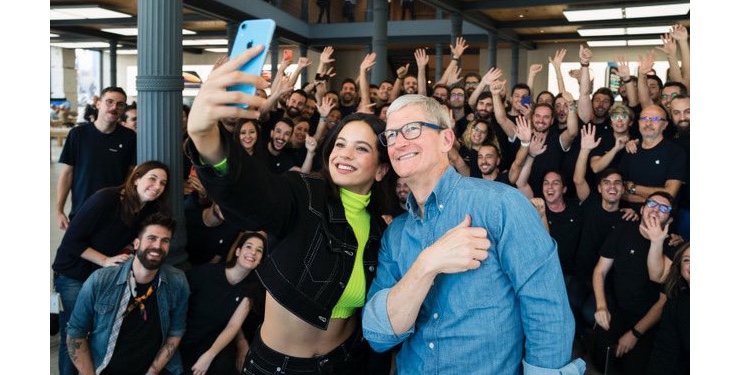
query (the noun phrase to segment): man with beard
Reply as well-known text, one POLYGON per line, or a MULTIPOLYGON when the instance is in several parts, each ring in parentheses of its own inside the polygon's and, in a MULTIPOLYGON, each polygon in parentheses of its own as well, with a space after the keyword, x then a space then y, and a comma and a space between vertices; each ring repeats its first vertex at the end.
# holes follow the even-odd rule
POLYGON ((663 253, 672 258, 672 250, 665 253, 669 221, 673 205, 673 197, 662 190, 648 195, 641 209, 641 222, 630 222, 618 227, 611 232, 601 248, 599 260, 593 272, 593 283, 596 305, 595 320, 597 324, 597 339, 593 359, 597 368, 604 368, 606 360, 615 362, 625 374, 642 374, 646 373, 656 332, 654 328, 660 319, 666 297, 661 291, 661 285, 650 280, 647 263, 649 253, 663 253), (606 285, 606 276, 611 272, 610 285, 606 285))
POLYGON ((377 96, 373 99, 378 107, 383 104, 390 103, 390 96, 393 88, 393 84, 390 80, 385 80, 380 83, 377 92, 377 96))
POLYGON ((676 126, 676 133, 670 140, 681 147, 685 153, 687 162, 685 165, 685 178, 682 182, 677 200, 678 204, 676 227, 678 234, 682 236, 684 240, 689 241, 689 228, 690 194, 689 190, 690 186, 690 169, 688 161, 690 160, 690 96, 680 94, 672 98, 670 105, 670 111, 673 122, 676 126))
POLYGON ((449 105, 452 111, 453 120, 456 124, 455 126, 457 127, 457 122, 465 119, 466 115, 465 105, 466 100, 466 96, 464 88, 460 86, 452 86, 450 90, 449 105))
POLYGON ((154 214, 143 221, 139 236, 133 242, 135 257, 118 267, 104 267, 93 273, 83 285, 69 323, 68 334, 66 338, 70 357, 81 374, 151 374, 166 373, 179 374, 182 370, 177 348, 184 333, 189 289, 185 275, 182 271, 164 263, 176 224, 172 218, 159 214, 154 214))
POLYGON ((267 143, 267 152, 264 159, 269 169, 277 175, 292 169, 299 170, 289 149, 289 142, 293 132, 294 126, 294 122, 288 118, 282 118, 275 124, 274 128, 270 131, 269 136, 270 142, 267 143))
POLYGON ((637 152, 624 154, 620 161, 619 168, 626 180, 625 184, 627 192, 622 199, 630 203, 633 208, 637 209, 652 194, 657 191, 665 191, 673 197, 677 196, 682 183, 685 179, 687 164, 686 154, 682 148, 674 143, 665 139, 663 133, 668 122, 665 111, 659 105, 651 105, 643 108, 638 121, 639 129, 642 139, 637 145, 637 152))
POLYGON ((509 178, 509 171, 507 171, 500 173, 499 168, 500 160, 501 162, 500 152, 497 146, 492 143, 483 143, 478 151, 477 159, 477 163, 481 173, 481 178, 485 180, 502 182, 508 185, 513 185, 509 178))
POLYGON ((357 108, 359 100, 357 90, 357 85, 355 81, 351 78, 347 78, 343 81, 339 95, 339 103, 338 107, 342 113, 342 117, 345 117, 357 111, 357 108))
MULTIPOLYGON (((271 133, 278 121, 284 118, 287 118, 294 121, 300 117, 301 117, 304 106, 305 107, 308 96, 304 90, 296 89, 291 92, 287 97, 283 106, 274 110, 269 112, 269 116, 264 118, 263 125, 261 128, 260 139, 267 139, 271 137, 271 133)), ((278 95, 276 93, 271 95, 278 95)))
POLYGON ((62 168, 57 185, 57 193, 56 212, 59 229, 66 230, 70 221, 86 200, 99 189, 122 184, 136 163, 136 132, 120 125, 119 119, 126 106, 127 95, 121 87, 108 87, 101 91, 100 99, 96 104, 98 115, 95 121, 74 127, 70 130, 59 159, 62 168), (70 190, 72 194, 72 205, 69 216, 65 215, 64 209, 70 190))

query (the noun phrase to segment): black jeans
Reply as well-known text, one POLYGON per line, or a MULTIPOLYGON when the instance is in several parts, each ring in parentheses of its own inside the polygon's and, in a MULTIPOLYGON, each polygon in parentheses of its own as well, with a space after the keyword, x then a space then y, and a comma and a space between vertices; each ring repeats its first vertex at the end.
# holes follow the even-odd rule
POLYGON ((358 328, 348 339, 333 350, 325 355, 308 358, 301 358, 284 355, 266 346, 261 339, 260 330, 258 328, 248 351, 243 370, 243 374, 269 375, 274 374, 354 374, 363 372, 358 369, 356 358, 362 340, 361 330, 358 328))

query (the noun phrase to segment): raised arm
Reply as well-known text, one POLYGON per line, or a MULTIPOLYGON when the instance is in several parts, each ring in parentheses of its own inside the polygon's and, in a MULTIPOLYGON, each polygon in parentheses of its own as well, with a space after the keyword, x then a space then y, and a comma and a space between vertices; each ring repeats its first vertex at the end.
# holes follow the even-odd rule
POLYGON ((226 91, 227 87, 237 84, 250 84, 260 88, 266 88, 270 85, 262 77, 241 72, 238 68, 256 56, 265 48, 262 44, 248 50, 211 72, 207 80, 202 85, 194 101, 188 120, 187 128, 188 134, 198 151, 203 161, 209 164, 216 164, 222 161, 226 156, 225 145, 222 145, 217 124, 219 119, 229 117, 258 119, 260 113, 255 109, 265 105, 265 100, 259 97, 246 94, 240 91, 226 91), (250 107, 245 109, 233 103, 245 103, 250 107))
POLYGON ((319 63, 317 67, 317 73, 322 73, 326 72, 331 67, 328 65, 335 61, 332 56, 334 50, 332 46, 325 46, 320 56, 319 63))
POLYGON ((450 45, 451 54, 450 61, 441 78, 438 84, 444 84, 451 86, 460 80, 459 74, 461 71, 459 61, 464 52, 468 47, 464 38, 462 37, 457 37, 455 46, 450 45))
POLYGON ((625 148, 626 142, 630 140, 628 135, 623 135, 615 138, 615 144, 606 154, 602 155, 595 155, 591 157, 589 163, 591 168, 594 173, 598 173, 602 171, 608 167, 620 151, 625 148))
POLYGON ((547 147, 544 137, 538 137, 533 135, 530 144, 527 156, 525 160, 518 178, 516 182, 517 189, 525 195, 526 197, 531 199, 534 195, 534 193, 529 183, 529 179, 534 160, 538 156, 545 152, 547 147))
POLYGON ((552 63, 554 68, 557 81, 558 89, 558 93, 565 92, 565 85, 561 66, 564 59, 566 55, 567 51, 566 49, 560 49, 556 51, 555 55, 549 58, 550 63, 552 63))
POLYGON ((414 54, 418 69, 417 77, 418 81, 418 94, 425 96, 427 96, 426 70, 427 64, 428 66, 429 58, 425 49, 421 48, 416 49, 414 54))
MULTIPOLYGON (((500 94, 503 89, 506 81, 494 80, 491 85, 491 91, 494 110, 494 117, 509 138, 514 137, 516 133, 516 124, 508 118, 504 104, 500 94)), ((506 139, 501 141, 507 141, 506 139)))
POLYGON ((690 52, 688 40, 689 35, 687 30, 684 26, 677 24, 673 28, 671 35, 676 40, 681 56, 681 63, 682 81, 690 92, 690 52))
POLYGON ((563 151, 568 151, 570 148, 574 139, 575 139, 578 134, 578 118, 576 114, 576 105, 572 95, 566 91, 562 93, 568 107, 568 112, 566 124, 566 130, 560 134, 560 141, 563 151))
POLYGON ((321 101, 319 106, 316 107, 320 115, 320 117, 316 132, 314 133, 314 137, 318 144, 322 144, 326 131, 327 117, 333 107, 330 98, 324 97, 321 101))
POLYGON ((583 128, 581 130, 581 145, 574 172, 573 179, 577 195, 580 201, 582 202, 590 195, 590 187, 586 179, 587 164, 590 152, 600 144, 601 138, 597 140, 595 138, 596 131, 594 125, 588 124, 583 128))
POLYGON ((651 98, 647 82, 647 73, 653 69, 656 54, 654 50, 650 50, 645 56, 638 56, 639 63, 638 72, 638 88, 637 86, 638 97, 642 108, 645 108, 653 104, 654 104, 651 98))
POLYGON ((370 97, 370 93, 369 82, 367 77, 367 73, 376 63, 376 53, 371 53, 366 55, 360 65, 358 77, 360 92, 360 101, 357 108, 362 108, 369 105, 373 102, 370 97))
POLYGON ((529 72, 527 81, 527 85, 531 88, 530 89, 533 94, 537 91, 534 90, 534 84, 536 75, 540 72, 541 72, 543 68, 542 64, 532 64, 529 68, 529 72))
POLYGON ((580 44, 579 55, 581 67, 580 69, 579 82, 578 115, 580 119, 585 123, 590 122, 593 115, 593 109, 590 96, 591 88, 590 73, 589 69, 590 61, 593 56, 592 50, 580 44))
POLYGON ((639 103, 637 92, 637 83, 632 76, 630 72, 629 65, 625 56, 621 55, 616 57, 616 59, 618 64, 617 69, 617 73, 620 77, 622 82, 625 86, 627 93, 627 98, 623 98, 623 100, 626 99, 629 107, 636 107, 639 103))
POLYGON ((529 153, 529 149, 533 135, 531 129, 530 120, 523 116, 516 117, 516 124, 515 135, 520 141, 520 146, 515 157, 515 159, 512 163, 509 170, 509 182, 516 186, 517 181, 522 171, 524 164, 529 153))
POLYGON ((493 67, 487 71, 481 79, 478 85, 468 98, 468 104, 471 108, 475 108, 477 103, 478 98, 482 92, 496 80, 502 76, 502 70, 497 68, 493 67))
POLYGON ((298 61, 297 68, 292 72, 290 77, 288 81, 289 87, 293 88, 294 87, 302 71, 306 70, 307 67, 311 65, 311 61, 306 57, 300 57, 298 61))
POLYGON ((670 33, 667 33, 661 36, 662 45, 655 48, 666 54, 666 58, 669 64, 669 67, 667 72, 668 80, 682 82, 682 73, 678 63, 677 56, 676 54, 677 50, 676 41, 672 37, 670 33))
POLYGON ((650 240, 650 246, 648 252, 647 263, 648 273, 650 280, 659 283, 664 282, 670 268, 672 261, 663 255, 665 239, 668 237, 668 233, 670 222, 664 225, 661 224, 658 218, 654 217, 645 217, 643 222, 640 225, 640 232, 650 240))
POLYGON ((399 97, 402 89, 403 80, 408 73, 409 65, 408 62, 406 65, 399 67, 396 71, 397 78, 395 79, 393 87, 390 94, 389 101, 391 102, 395 100, 395 99, 399 97))

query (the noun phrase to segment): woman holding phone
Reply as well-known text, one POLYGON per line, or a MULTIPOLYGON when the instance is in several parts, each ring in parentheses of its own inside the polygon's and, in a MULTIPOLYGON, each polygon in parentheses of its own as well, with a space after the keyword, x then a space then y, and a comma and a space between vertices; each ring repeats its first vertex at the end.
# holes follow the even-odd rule
POLYGON ((194 101, 188 124, 189 141, 187 150, 201 180, 224 214, 225 219, 247 230, 263 229, 276 236, 276 244, 268 250, 256 272, 266 289, 265 319, 251 343, 244 367, 244 374, 362 373, 367 371, 366 357, 372 353, 361 335, 360 314, 368 288, 375 274, 381 234, 385 224, 380 215, 389 212, 389 161, 387 151, 377 137, 384 129, 384 123, 373 115, 355 114, 349 116, 327 134, 322 150, 323 170, 318 176, 289 172, 279 175, 271 174, 264 164, 240 151, 229 135, 217 126, 218 119, 224 117, 256 118, 264 99, 241 92, 227 91, 228 86, 247 84, 262 88, 268 85, 261 77, 241 72, 239 68, 261 52, 265 46, 260 45, 246 51, 212 72, 194 101), (232 103, 246 103, 248 110, 232 103), (255 221, 260 228, 249 227, 255 221))

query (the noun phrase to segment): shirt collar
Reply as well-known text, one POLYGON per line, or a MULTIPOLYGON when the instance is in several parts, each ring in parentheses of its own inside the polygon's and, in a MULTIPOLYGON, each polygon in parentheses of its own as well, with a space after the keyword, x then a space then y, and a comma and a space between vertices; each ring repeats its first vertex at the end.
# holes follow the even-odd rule
MULTIPOLYGON (((456 186, 461 180, 463 176, 458 173, 452 166, 448 166, 444 173, 437 182, 430 195, 425 203, 425 212, 429 212, 427 208, 433 205, 437 205, 440 211, 444 210, 445 203, 448 201, 457 188, 456 186)), ((407 198, 406 206, 407 210, 412 218, 419 220, 421 219, 418 215, 419 207, 417 202, 413 195, 413 192, 410 192, 407 198)))

